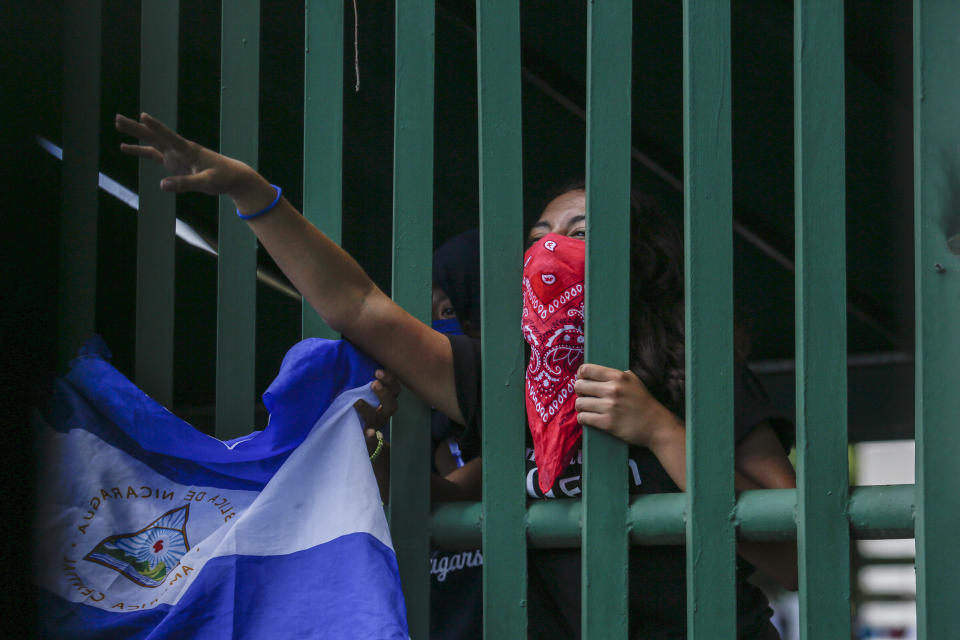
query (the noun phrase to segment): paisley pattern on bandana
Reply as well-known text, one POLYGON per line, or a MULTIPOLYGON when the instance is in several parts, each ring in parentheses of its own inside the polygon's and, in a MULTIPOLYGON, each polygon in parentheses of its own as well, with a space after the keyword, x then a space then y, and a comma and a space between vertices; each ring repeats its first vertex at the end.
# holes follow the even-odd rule
POLYGON ((530 347, 530 358, 526 372, 526 397, 527 419, 539 468, 538 482, 542 491, 547 492, 568 464, 579 445, 582 430, 576 418, 574 384, 576 371, 583 362, 584 344, 584 284, 585 242, 556 234, 548 234, 533 244, 525 254, 523 277, 523 300, 522 329, 524 337, 530 347))

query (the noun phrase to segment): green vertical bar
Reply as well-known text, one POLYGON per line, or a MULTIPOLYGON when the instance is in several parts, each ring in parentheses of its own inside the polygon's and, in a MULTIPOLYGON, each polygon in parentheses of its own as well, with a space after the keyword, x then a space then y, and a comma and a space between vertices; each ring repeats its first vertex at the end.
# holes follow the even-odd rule
POLYGON ((916 544, 918 637, 924 639, 957 638, 956 596, 960 591, 960 547, 956 542, 956 531, 960 516, 960 483, 955 469, 960 456, 960 392, 960 237, 960 210, 957 205, 960 170, 960 120, 957 116, 960 103, 960 76, 956 60, 960 59, 960 12, 954 2, 918 0, 914 4, 914 120, 916 303, 916 544))
MULTIPOLYGON (((435 9, 433 0, 396 0, 396 17, 394 160, 394 243, 392 291, 395 301, 420 320, 429 323, 431 318, 433 165, 434 62, 435 9)), ((397 555, 407 607, 409 631, 412 638, 427 638, 429 634, 429 474, 430 466, 429 407, 408 393, 393 417, 391 436, 390 492, 389 511, 392 536, 397 555)))
MULTIPOLYGON (((592 0, 588 5, 587 146, 587 242, 585 296, 585 361, 622 370, 629 368, 630 173, 631 115, 632 6, 630 0, 592 0)), ((603 431, 587 428, 583 435, 583 513, 581 629, 585 640, 626 638, 628 633, 628 599, 629 553, 627 519, 627 444, 603 431)))
POLYGON ((683 33, 684 149, 684 202, 685 250, 687 511, 686 518, 687 607, 688 637, 697 639, 734 638, 736 633, 735 560, 735 530, 731 515, 734 507, 733 452, 732 211, 730 26, 729 0, 685 1, 683 33))
MULTIPOLYGON (((136 303, 135 378, 138 385, 161 404, 170 407, 173 402, 173 368, 176 194, 160 191, 157 186, 165 174, 163 167, 151 161, 141 159, 139 169, 139 205, 137 240, 137 286, 136 303)), ((141 55, 140 100, 141 109, 159 119, 175 130, 177 126, 178 74, 179 0, 143 0, 141 4, 141 55)))
POLYGON ((58 360, 61 367, 74 355, 85 339, 95 332, 100 105, 101 33, 101 0, 67 0, 64 4, 64 22, 62 211, 60 223, 60 251, 58 309, 58 360))
POLYGON ((848 489, 846 345, 844 95, 844 11, 842 2, 798 1, 794 3, 795 199, 796 248, 796 362, 798 495, 797 500, 797 539, 799 559, 799 594, 802 638, 850 637, 849 526, 846 515, 848 489))
POLYGON ((526 637, 526 518, 525 467, 523 455, 526 434, 523 409, 524 351, 520 332, 521 300, 504 292, 519 291, 523 249, 520 47, 519 2, 494 2, 482 0, 477 3, 477 26, 482 325, 483 507, 482 527, 484 566, 483 578, 484 638, 491 639, 526 637))
MULTIPOLYGON (((216 437, 226 439, 249 433, 253 428, 255 392, 254 388, 256 292, 256 240, 247 226, 237 219, 234 206, 230 198, 220 197, 218 234, 219 240, 217 322, 216 437)), ((258 159, 259 95, 259 52, 260 8, 258 0, 222 0, 222 31, 220 152, 256 167, 258 159)))
MULTIPOLYGON (((335 242, 341 243, 342 191, 343 91, 343 47, 344 5, 342 1, 320 0, 305 0, 304 110, 303 199, 303 212, 305 217, 335 242)), ((339 336, 330 329, 304 299, 302 306, 302 336, 334 339, 339 336)))

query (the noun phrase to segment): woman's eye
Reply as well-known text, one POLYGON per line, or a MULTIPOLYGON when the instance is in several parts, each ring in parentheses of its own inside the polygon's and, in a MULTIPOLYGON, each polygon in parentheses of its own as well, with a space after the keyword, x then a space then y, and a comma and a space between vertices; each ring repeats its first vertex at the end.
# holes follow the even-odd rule
POLYGON ((586 237, 585 229, 580 229, 573 231, 570 235, 570 237, 578 238, 582 239, 586 237))
POLYGON ((445 319, 454 318, 456 317, 455 310, 451 307, 442 307, 440 314, 441 318, 445 319))

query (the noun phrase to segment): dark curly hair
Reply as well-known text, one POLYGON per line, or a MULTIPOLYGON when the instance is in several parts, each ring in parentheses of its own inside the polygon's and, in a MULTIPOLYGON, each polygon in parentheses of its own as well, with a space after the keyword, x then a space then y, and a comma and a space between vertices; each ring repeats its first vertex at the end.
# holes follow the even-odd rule
MULTIPOLYGON (((633 189, 631 195, 630 328, 630 367, 656 399, 682 419, 685 411, 685 342, 683 248, 683 237, 666 213, 652 197, 640 190, 633 189)), ((749 340, 737 318, 734 324, 735 359, 744 360, 749 340)), ((554 192, 547 202, 569 191, 585 190, 585 181, 573 181, 554 192)))
POLYGON ((685 360, 684 337, 684 299, 683 238, 666 214, 651 197, 635 189, 631 194, 630 324, 630 368, 658 400, 679 416, 684 415, 684 372, 685 360))

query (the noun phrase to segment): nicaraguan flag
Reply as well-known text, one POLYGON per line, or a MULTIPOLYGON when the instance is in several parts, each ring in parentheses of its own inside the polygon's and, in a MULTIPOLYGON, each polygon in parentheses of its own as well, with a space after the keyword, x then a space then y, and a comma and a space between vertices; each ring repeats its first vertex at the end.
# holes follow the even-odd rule
POLYGON ((65 377, 57 382, 51 404, 38 424, 43 451, 35 548, 42 636, 69 638, 408 638, 396 559, 354 404, 359 397, 377 403, 368 385, 376 366, 347 343, 312 339, 299 343, 286 355, 278 377, 263 396, 271 417, 265 430, 226 442, 204 435, 148 397, 108 363, 106 347, 96 338, 86 346, 65 377))

